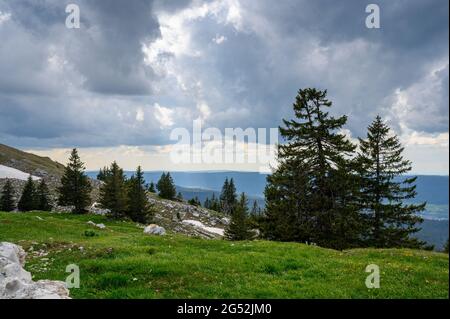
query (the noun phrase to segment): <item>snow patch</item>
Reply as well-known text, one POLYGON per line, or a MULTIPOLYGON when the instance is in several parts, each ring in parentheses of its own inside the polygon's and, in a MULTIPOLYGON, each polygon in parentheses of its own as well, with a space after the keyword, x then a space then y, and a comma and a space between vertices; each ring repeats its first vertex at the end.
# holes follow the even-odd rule
POLYGON ((205 225, 201 222, 196 220, 183 220, 183 223, 189 224, 203 229, 211 233, 218 234, 216 235, 224 236, 224 229, 215 227, 210 227, 205 225))
MULTIPOLYGON (((27 180, 30 174, 24 172, 7 166, 1 165, 0 166, 0 179, 3 178, 7 178, 23 180, 27 180)), ((35 176, 31 176, 33 180, 39 180, 40 178, 35 176)))

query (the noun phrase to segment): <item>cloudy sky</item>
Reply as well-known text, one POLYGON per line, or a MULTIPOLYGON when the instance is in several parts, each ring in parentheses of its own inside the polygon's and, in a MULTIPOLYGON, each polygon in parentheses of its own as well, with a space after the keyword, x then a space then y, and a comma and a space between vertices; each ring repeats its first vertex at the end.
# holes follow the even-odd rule
POLYGON ((328 90, 329 97, 334 103, 332 113, 349 115, 347 133, 353 138, 364 135, 367 126, 377 114, 381 115, 401 137, 406 147, 406 154, 414 163, 414 173, 448 174, 449 144, 449 42, 449 2, 445 0, 391 0, 381 1, 347 0, 285 0, 277 2, 267 0, 163 0, 102 1, 74 0, 0 0, 0 142, 51 157, 61 162, 66 162, 68 148, 78 147, 89 169, 96 169, 115 159, 128 170, 141 163, 146 170, 255 169, 253 165, 176 165, 167 159, 171 148, 170 132, 177 127, 192 129, 193 120, 201 118, 203 127, 230 128, 276 128, 283 118, 292 117, 291 106, 298 88, 315 87, 328 90), (377 2, 381 15, 381 29, 366 29, 366 5, 377 2), (65 24, 67 14, 64 9, 71 2, 80 7, 81 24, 79 29, 68 29, 65 24))

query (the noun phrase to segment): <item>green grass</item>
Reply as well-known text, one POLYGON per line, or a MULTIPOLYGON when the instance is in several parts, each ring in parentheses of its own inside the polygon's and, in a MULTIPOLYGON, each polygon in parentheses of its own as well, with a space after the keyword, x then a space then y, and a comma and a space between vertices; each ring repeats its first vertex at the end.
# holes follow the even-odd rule
POLYGON ((65 272, 66 266, 73 263, 80 267, 81 289, 71 289, 71 297, 76 298, 448 298, 449 279, 448 275, 448 255, 434 252, 400 249, 355 249, 341 252, 302 244, 261 241, 245 242, 232 242, 221 240, 203 240, 172 234, 161 237, 147 236, 133 223, 108 221, 105 217, 34 212, 24 214, 0 213, 0 241, 10 241, 21 245, 29 252, 26 269, 32 272, 35 280, 42 279, 64 280, 69 274, 65 272), (367 289, 365 283, 367 264, 378 264, 381 274, 381 289, 367 289), (86 224, 88 220, 106 224, 106 230, 100 230, 86 224), (41 250, 49 253, 45 256, 37 256, 35 252, 41 250))

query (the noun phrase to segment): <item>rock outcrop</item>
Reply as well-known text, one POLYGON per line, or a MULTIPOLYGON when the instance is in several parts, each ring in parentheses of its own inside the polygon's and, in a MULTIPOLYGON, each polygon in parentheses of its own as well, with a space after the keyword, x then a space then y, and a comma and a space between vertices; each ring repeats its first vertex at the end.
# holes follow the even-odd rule
POLYGON ((224 217, 223 214, 201 207, 188 204, 185 202, 180 202, 162 199, 153 194, 149 195, 149 201, 156 213, 154 217, 154 222, 170 231, 187 235, 187 236, 198 237, 206 239, 215 239, 223 237, 223 230, 229 222, 229 219, 224 217))
POLYGON ((144 234, 155 235, 164 235, 166 234, 166 230, 162 227, 155 224, 150 224, 150 225, 144 228, 144 234))
POLYGON ((26 253, 21 247, 11 243, 1 242, 0 245, 0 299, 70 299, 68 290, 65 283, 60 281, 41 280, 34 282, 30 273, 23 269, 25 263, 26 253))

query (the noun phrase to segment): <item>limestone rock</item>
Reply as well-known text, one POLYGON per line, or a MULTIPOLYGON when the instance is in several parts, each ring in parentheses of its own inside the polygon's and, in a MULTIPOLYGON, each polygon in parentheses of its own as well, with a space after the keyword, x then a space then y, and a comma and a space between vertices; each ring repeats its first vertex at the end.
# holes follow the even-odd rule
POLYGON ((1 242, 0 245, 0 299, 70 299, 68 290, 65 283, 60 281, 41 280, 36 282, 32 281, 32 277, 30 273, 23 269, 25 263, 26 253, 21 247, 11 243, 1 242))
POLYGON ((165 235, 166 233, 166 231, 164 227, 159 226, 155 224, 150 224, 150 225, 144 228, 144 234, 157 235, 165 235))

